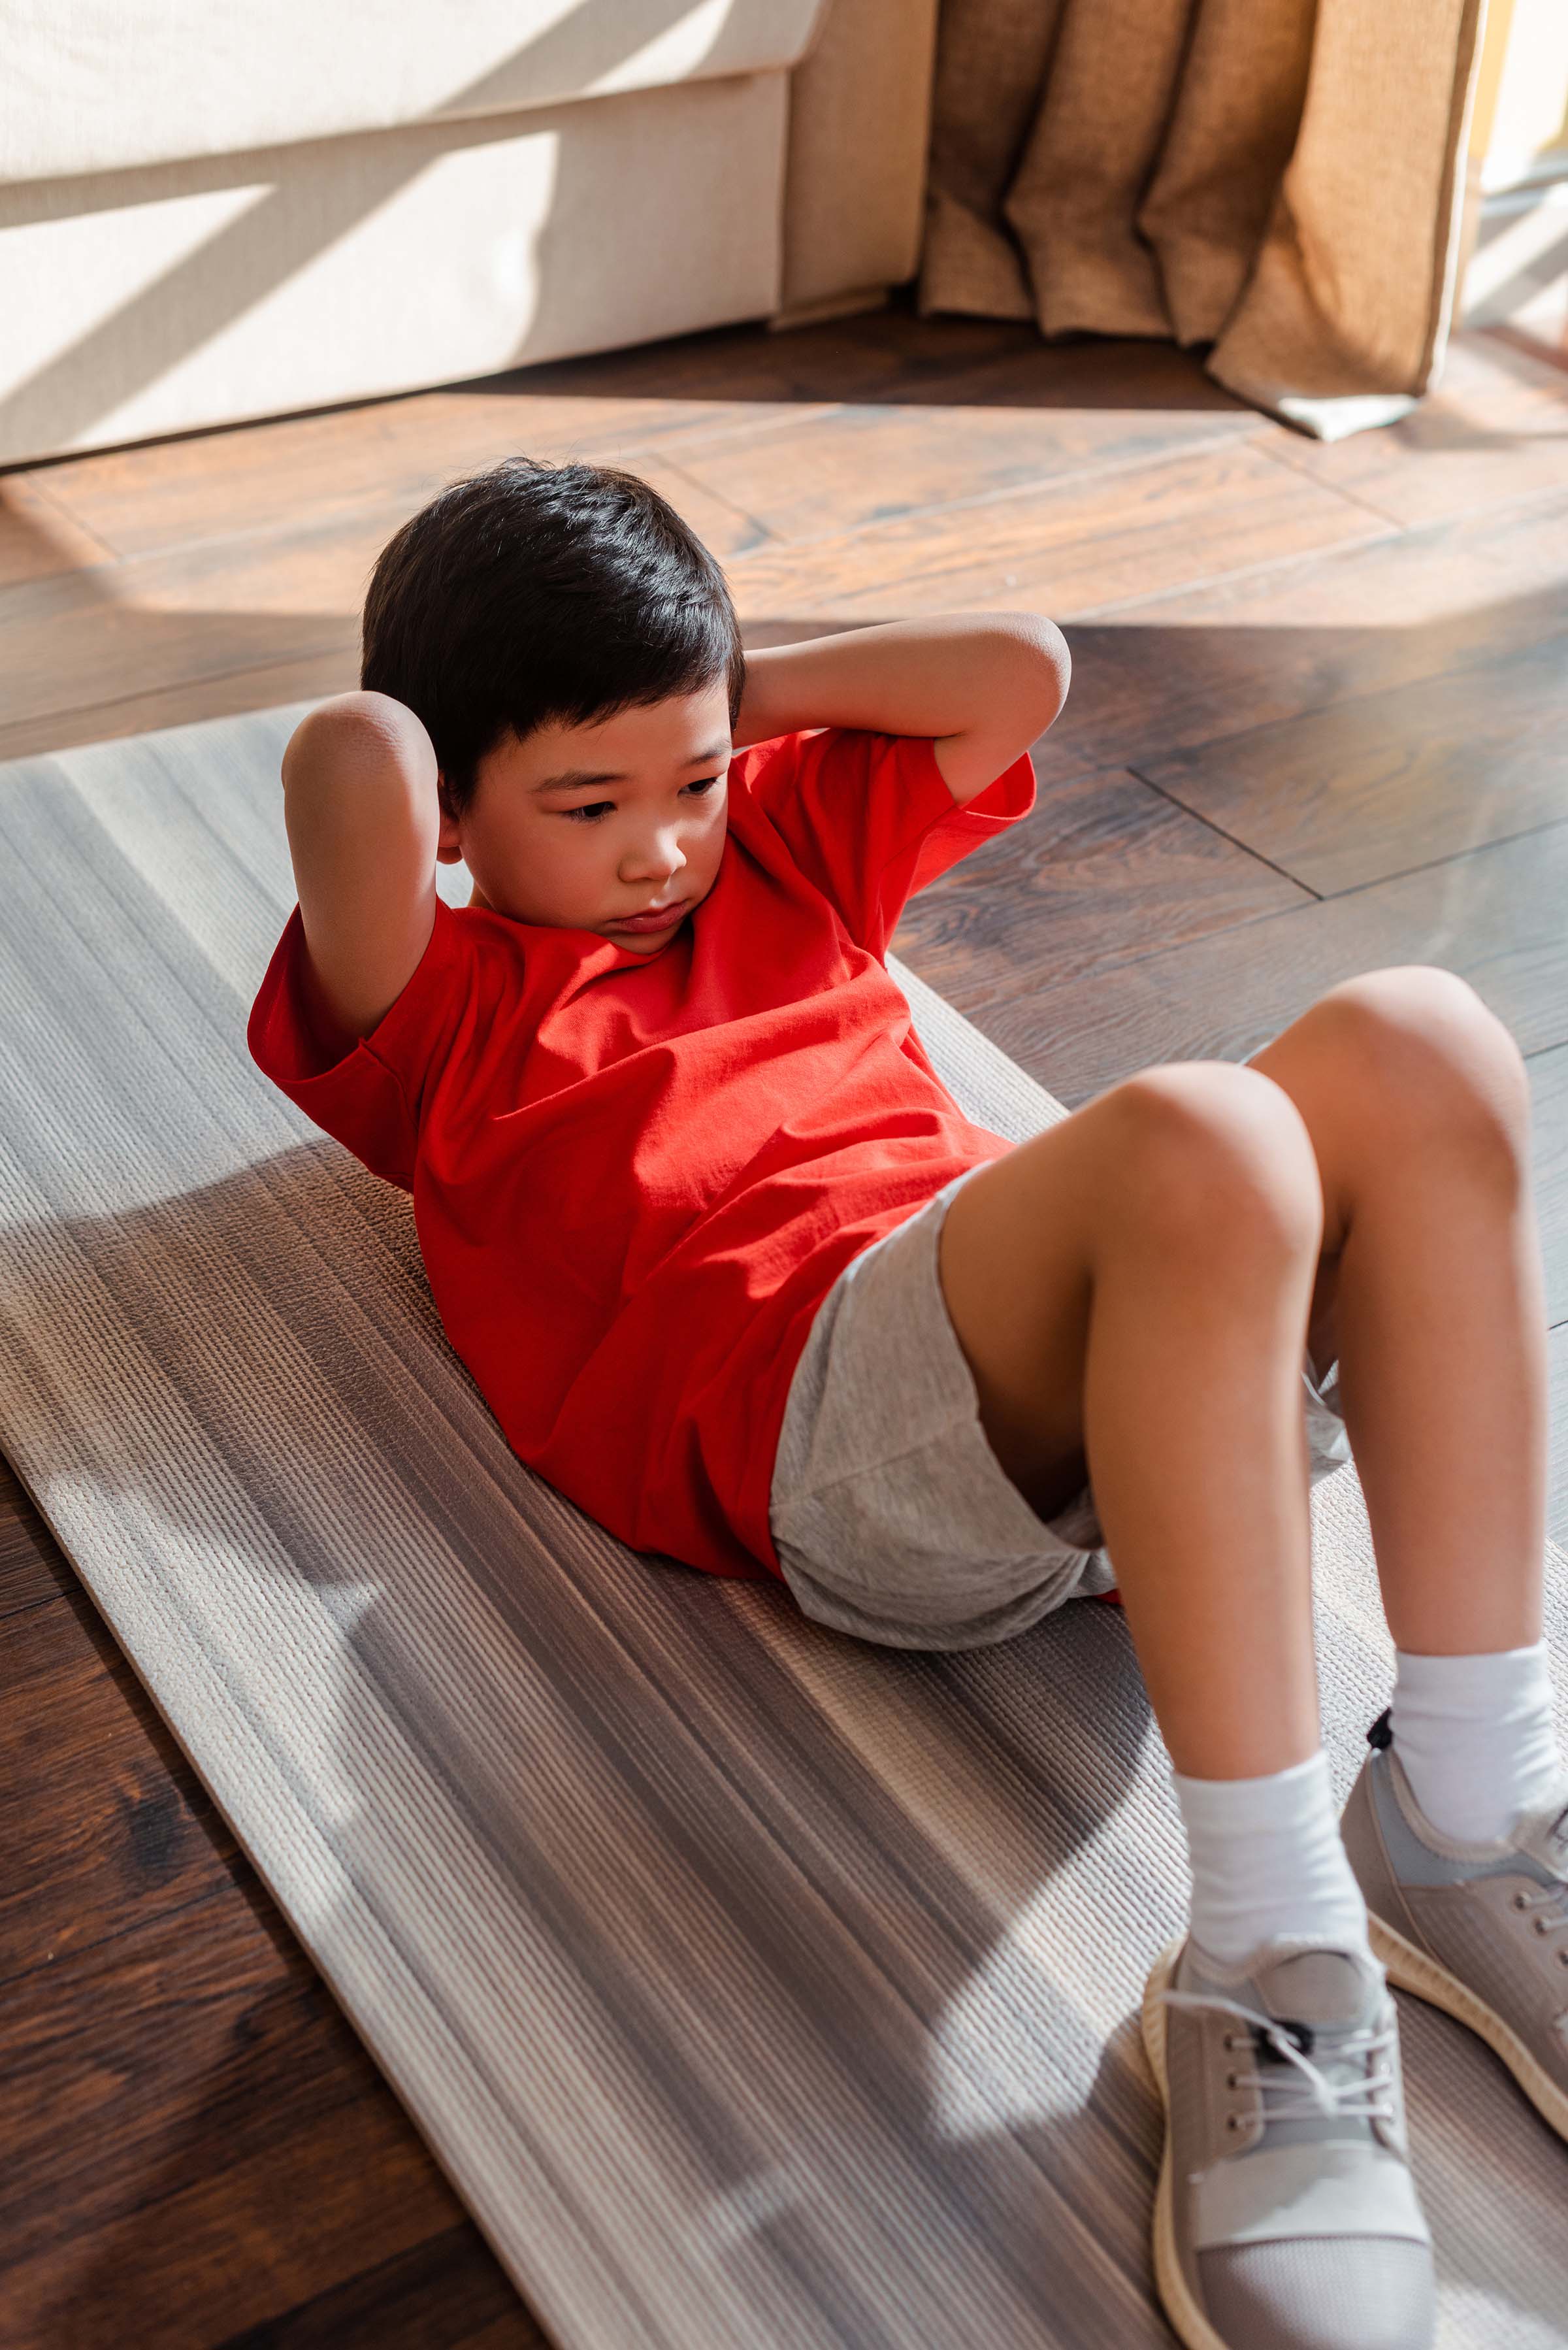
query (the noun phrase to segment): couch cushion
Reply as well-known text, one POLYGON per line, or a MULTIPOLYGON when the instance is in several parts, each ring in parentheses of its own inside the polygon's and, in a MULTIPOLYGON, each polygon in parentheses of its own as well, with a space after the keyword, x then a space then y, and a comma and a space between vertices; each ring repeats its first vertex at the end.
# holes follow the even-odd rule
POLYGON ((690 83, 456 124, 425 123, 255 154, 192 160, 98 177, 90 183, 52 179, 0 193, 0 463, 391 392, 770 315, 779 307, 780 209, 789 77, 776 71, 690 83))
POLYGON ((348 132, 503 113, 586 97, 790 66, 809 46, 824 0, 362 0, 350 11, 315 0, 0 0, 0 181, 25 182, 287 144, 348 132))

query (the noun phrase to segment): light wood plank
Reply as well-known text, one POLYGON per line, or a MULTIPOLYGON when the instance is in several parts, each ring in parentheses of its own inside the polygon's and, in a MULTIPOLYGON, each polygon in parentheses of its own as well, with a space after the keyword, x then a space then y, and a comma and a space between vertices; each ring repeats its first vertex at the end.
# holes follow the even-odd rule
MULTIPOLYGON (((796 422, 849 401, 921 397, 949 378, 982 398, 993 380, 1008 397, 1073 397, 1091 405, 1097 371, 1088 353, 1045 353, 1033 329, 1006 322, 919 318, 894 312, 774 336, 757 327, 724 329, 337 410, 317 411, 63 460, 37 472, 49 497, 125 556, 275 525, 280 513, 317 523, 373 503, 411 511, 445 481, 511 452, 628 463, 634 454, 796 422)), ((1258 422, 1183 357, 1142 346, 1111 346, 1097 369, 1113 399, 1195 402, 1210 411, 1235 412, 1248 430, 1258 422)))
POLYGON ((946 609, 1038 609, 1064 619, 1325 547, 1391 536, 1391 526, 1272 461, 1250 441, 925 514, 805 546, 772 547, 739 558, 729 568, 738 608, 748 620, 821 618, 887 619, 946 609))
POLYGON ((848 407, 781 425, 768 433, 698 444, 682 452, 683 469, 706 488, 755 516, 772 536, 794 543, 813 542, 901 516, 928 513, 950 503, 1143 463, 1183 450, 1228 445, 1261 432, 1256 418, 1220 410, 935 403, 848 407))
POLYGON ((1568 315, 1554 328, 1552 321, 1532 319, 1501 320, 1476 331, 1476 339, 1487 344, 1493 343, 1520 353, 1538 364, 1548 365, 1563 372, 1568 372, 1568 315))
POLYGON ((7 762, 88 743, 99 742, 346 691, 358 685, 358 639, 344 639, 331 650, 295 660, 194 679, 181 684, 162 685, 111 702, 67 708, 0 725, 0 762, 7 762))
POLYGON ((111 551, 92 533, 52 498, 37 477, 23 473, 0 477, 0 588, 27 580, 47 577, 112 560, 111 551))
POLYGON ((1459 335, 1451 340, 1440 385, 1413 413, 1393 425, 1328 444, 1297 434, 1270 444, 1273 455, 1313 477, 1364 502, 1407 526, 1546 494, 1568 486, 1568 387, 1559 371, 1489 337, 1459 335))
POLYGON ((662 459, 663 442, 794 421, 802 410, 785 398, 773 403, 545 393, 526 388, 526 379, 501 379, 467 393, 450 390, 128 448, 54 463, 36 476, 51 499, 127 557, 278 527, 280 516, 292 525, 318 525, 372 507, 410 514, 447 482, 516 453, 559 463, 575 457, 649 470, 662 459))
POLYGON ((0 702, 10 723, 57 715, 87 701, 105 703, 144 692, 156 682, 169 688, 358 647, 359 608, 369 570, 400 516, 380 515, 343 525, 202 544, 96 571, 77 573, 0 591, 0 702))

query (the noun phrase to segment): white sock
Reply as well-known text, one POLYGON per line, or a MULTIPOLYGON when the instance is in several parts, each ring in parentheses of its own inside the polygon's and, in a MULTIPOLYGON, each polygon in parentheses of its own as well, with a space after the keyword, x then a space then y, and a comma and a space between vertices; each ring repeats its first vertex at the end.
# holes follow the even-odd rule
POLYGON ((1287 1935, 1370 1954, 1366 1904, 1343 1845, 1326 1753, 1322 1748, 1301 1763, 1267 1776, 1215 1782, 1172 1775, 1187 1834, 1193 1882, 1191 1935, 1201 1949, 1225 1963, 1237 1964, 1263 1941, 1287 1935))
POLYGON ((1389 1713, 1395 1745, 1419 1806, 1436 1829, 1459 1842, 1481 1843, 1501 1838, 1521 1811, 1544 1806, 1563 1781, 1564 1771, 1554 1731, 1552 1684, 1544 1640, 1529 1648, 1469 1656, 1426 1656, 1397 1651, 1397 1679, 1389 1713))

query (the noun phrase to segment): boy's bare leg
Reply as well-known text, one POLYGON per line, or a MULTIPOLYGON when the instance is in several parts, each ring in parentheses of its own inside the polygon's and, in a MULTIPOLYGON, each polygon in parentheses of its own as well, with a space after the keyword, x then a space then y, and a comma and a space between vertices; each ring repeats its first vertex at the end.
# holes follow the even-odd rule
POLYGON ((1377 972, 1333 991, 1251 1062, 1283 1087, 1303 1117, 1325 1176, 1325 1254, 1315 1290, 1314 1361, 1323 1370, 1339 1354, 1341 1399, 1372 1528, 1387 1622, 1397 1648, 1423 1655, 1478 1654, 1521 1648, 1542 1639, 1548 1440, 1547 1320, 1540 1241, 1530 1180, 1530 1095, 1523 1065, 1508 1030, 1452 974, 1415 967, 1377 972))
POLYGON ((1299 1365, 1310 1322, 1320 1367, 1335 1355, 1397 1645, 1431 1654, 1521 1647, 1540 1639, 1545 1476, 1544 1300, 1528 1177, 1528 1088, 1512 1040, 1460 981, 1417 967, 1345 983, 1255 1056, 1251 1070, 1203 1062, 1145 1072, 971 1180, 949 1208, 940 1261, 944 1296, 980 1390, 982 1424, 1002 1464, 1043 1515, 1071 1495, 1092 1451, 1096 1500, 1152 1700, 1177 1772, 1205 1779, 1262 1776, 1303 1760, 1318 1744, 1309 1596, 1310 1533, 1299 1365))
POLYGON ((1096 1503, 1150 1698, 1176 1771, 1199 1779, 1255 1777, 1308 1758, 1319 1746, 1309 1586, 1310 1533, 1300 1365, 1322 1234, 1322 1201, 1310 1142, 1299 1114, 1273 1082, 1230 1064, 1197 1063, 1143 1072, 970 1180, 948 1206, 938 1263, 949 1315, 976 1379, 982 1424, 1002 1464, 1043 1516, 1072 1496, 1091 1454, 1096 1503))

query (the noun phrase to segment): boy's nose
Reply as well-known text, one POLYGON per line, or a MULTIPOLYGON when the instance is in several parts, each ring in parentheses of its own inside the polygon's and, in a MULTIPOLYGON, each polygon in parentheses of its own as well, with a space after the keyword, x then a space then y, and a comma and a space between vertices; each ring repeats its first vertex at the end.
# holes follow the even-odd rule
POLYGON ((686 858, 674 839, 651 844, 643 857, 630 860, 620 875, 623 880, 630 882, 675 874, 684 868, 686 858))

